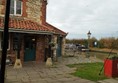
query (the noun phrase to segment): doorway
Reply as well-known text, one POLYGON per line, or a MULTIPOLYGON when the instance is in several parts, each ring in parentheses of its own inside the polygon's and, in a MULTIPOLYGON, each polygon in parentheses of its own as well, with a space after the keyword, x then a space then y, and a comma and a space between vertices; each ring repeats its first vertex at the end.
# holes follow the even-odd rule
POLYGON ((62 37, 58 37, 57 40, 57 56, 60 57, 61 56, 62 46, 62 37))
POLYGON ((33 36, 27 36, 29 35, 25 36, 24 41, 24 50, 25 52, 24 57, 24 61, 35 61, 36 57, 36 38, 33 36))

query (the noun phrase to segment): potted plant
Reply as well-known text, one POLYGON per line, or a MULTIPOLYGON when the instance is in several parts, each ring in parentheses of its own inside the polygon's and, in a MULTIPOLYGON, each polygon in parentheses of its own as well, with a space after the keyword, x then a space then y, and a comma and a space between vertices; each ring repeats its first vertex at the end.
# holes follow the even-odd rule
POLYGON ((50 45, 52 50, 55 50, 56 48, 56 43, 52 42, 50 42, 49 45, 50 45))
POLYGON ((52 47, 56 46, 55 45, 55 43, 53 42, 49 42, 49 45, 52 47))

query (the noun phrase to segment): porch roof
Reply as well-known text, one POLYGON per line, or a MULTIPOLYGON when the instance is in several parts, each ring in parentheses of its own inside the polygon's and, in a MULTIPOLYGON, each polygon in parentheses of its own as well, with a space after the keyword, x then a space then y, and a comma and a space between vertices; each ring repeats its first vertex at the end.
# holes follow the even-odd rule
MULTIPOLYGON (((28 33, 37 33, 35 34, 42 33, 53 33, 53 29, 47 27, 39 24, 30 20, 22 18, 10 18, 9 23, 9 32, 15 32, 28 33)), ((3 17, 0 17, 0 30, 3 30, 4 25, 4 21, 3 17)))
POLYGON ((56 34, 59 34, 65 36, 69 33, 66 33, 63 31, 50 24, 46 22, 45 24, 47 28, 48 27, 52 30, 54 30, 52 31, 56 34))
MULTIPOLYGON (((46 23, 42 25, 41 25, 38 23, 25 18, 17 17, 13 18, 15 17, 11 17, 9 23, 9 32, 14 32, 27 33, 42 34, 59 34, 65 36, 68 34, 59 29, 53 26, 48 23, 46 23)), ((4 24, 4 18, 2 17, 0 17, 0 30, 3 30, 4 24)))

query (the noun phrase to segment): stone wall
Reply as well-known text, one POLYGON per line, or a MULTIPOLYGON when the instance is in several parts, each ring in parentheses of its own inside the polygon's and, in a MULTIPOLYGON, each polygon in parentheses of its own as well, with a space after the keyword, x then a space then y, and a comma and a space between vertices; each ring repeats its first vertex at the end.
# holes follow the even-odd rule
MULTIPOLYGON (((47 3, 42 0, 22 0, 23 2, 23 3, 22 7, 23 5, 22 16, 23 17, 27 18, 33 21, 41 24, 43 20, 45 21, 46 20, 45 16, 46 14, 44 13, 47 13, 43 11, 46 11, 45 8, 46 10, 45 6, 46 4, 44 3, 47 3)), ((0 0, 0 16, 5 14, 5 10, 4 12, 5 8, 5 0, 2 1, 0 0)))
POLYGON ((63 37, 62 42, 62 57, 65 53, 65 39, 66 41, 65 37, 63 37))
POLYGON ((3 8, 3 7, 0 3, 0 14, 1 16, 1 12, 3 8))
POLYGON ((26 2, 27 10, 26 8, 27 16, 28 18, 32 19, 32 20, 37 22, 40 23, 41 23, 41 18, 40 18, 42 14, 41 10, 41 6, 42 6, 41 0, 29 0, 26 2))
POLYGON ((3 16, 3 12, 5 12, 4 6, 5 2, 4 4, 2 0, 0 0, 0 16, 3 16))

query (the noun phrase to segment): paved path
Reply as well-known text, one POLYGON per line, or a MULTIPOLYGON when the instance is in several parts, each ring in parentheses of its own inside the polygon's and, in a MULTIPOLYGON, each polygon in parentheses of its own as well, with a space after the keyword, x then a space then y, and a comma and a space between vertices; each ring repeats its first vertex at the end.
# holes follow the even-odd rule
MULTIPOLYGON (((99 60, 94 57, 90 57, 89 59, 84 57, 85 56, 74 56, 76 57, 71 57, 59 58, 58 62, 56 63, 55 64, 53 67, 49 68, 45 66, 45 63, 40 63, 38 64, 34 62, 30 62, 24 63, 23 68, 19 69, 14 69, 13 66, 7 66, 7 70, 6 72, 7 76, 6 79, 6 83, 95 83, 95 82, 84 79, 81 79, 81 78, 70 75, 70 73, 74 72, 75 70, 74 68, 70 68, 65 65, 68 64, 78 63, 91 62, 99 62, 102 60, 99 60)), ((118 83, 118 79, 109 79, 105 80, 97 82, 98 83, 118 83)))

